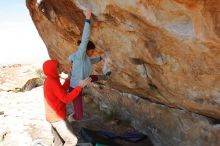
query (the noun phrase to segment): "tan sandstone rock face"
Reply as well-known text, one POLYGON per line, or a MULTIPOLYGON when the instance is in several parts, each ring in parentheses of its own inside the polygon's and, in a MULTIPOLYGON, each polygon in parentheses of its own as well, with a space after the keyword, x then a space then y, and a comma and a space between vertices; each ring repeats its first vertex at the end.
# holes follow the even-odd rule
MULTIPOLYGON (((46 45, 51 58, 59 60, 63 64, 63 68, 67 73, 70 69, 70 64, 68 60, 68 56, 77 49, 76 42, 80 39, 84 23, 84 17, 83 12, 80 8, 81 6, 89 3, 93 8, 92 30, 91 39, 96 45, 98 54, 105 53, 110 59, 109 65, 112 71, 111 79, 106 83, 108 87, 116 89, 120 91, 129 93, 174 107, 185 109, 197 113, 215 118, 220 120, 220 0, 95 0, 91 1, 85 0, 44 0, 40 1, 32 0, 27 0, 27 6, 34 23, 39 33, 46 45)), ((102 64, 99 64, 94 67, 94 73, 102 73, 102 64)))

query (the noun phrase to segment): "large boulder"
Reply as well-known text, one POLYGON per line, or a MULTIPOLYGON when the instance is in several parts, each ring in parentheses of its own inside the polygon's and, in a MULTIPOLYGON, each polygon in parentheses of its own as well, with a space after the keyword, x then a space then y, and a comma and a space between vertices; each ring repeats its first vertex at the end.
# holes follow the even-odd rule
MULTIPOLYGON (((148 129, 142 125, 152 124, 148 126, 162 131, 158 135, 160 143, 155 140, 156 135, 152 132, 152 139, 155 145, 196 145, 193 141, 197 139, 203 140, 206 138, 215 145, 219 145, 218 139, 214 136, 220 132, 211 126, 211 122, 204 117, 200 118, 196 118, 189 113, 191 112, 220 120, 220 10, 220 0, 104 0, 100 1, 78 0, 26 0, 29 11, 35 25, 40 35, 47 47, 49 55, 52 59, 57 59, 62 65, 63 70, 68 73, 71 67, 67 57, 77 50, 77 42, 81 37, 85 18, 83 14, 82 8, 88 6, 93 8, 91 40, 95 43, 97 50, 97 54, 105 53, 108 59, 107 66, 111 69, 112 73, 110 80, 104 84, 107 89, 115 89, 119 92, 124 93, 128 93, 144 99, 140 101, 143 104, 140 109, 128 112, 133 116, 140 114, 137 120, 142 127, 138 129, 148 129), (151 123, 151 117, 145 118, 140 116, 149 113, 149 109, 155 117, 161 112, 166 116, 155 120, 151 123), (157 106, 151 110, 150 102, 159 103, 166 106, 166 110, 157 106), (180 119, 178 115, 182 115, 182 112, 178 109, 182 109, 188 113, 180 119), (197 130, 187 133, 190 123, 192 128, 197 130), (178 126, 184 121, 190 120, 185 124, 189 126, 178 126), (204 133, 205 129, 208 129, 208 136, 204 133), (169 138, 169 143, 165 143, 165 138, 169 138), (145 104, 147 98, 150 103, 145 104), (156 126, 156 125, 166 123, 165 125, 156 126), (165 122, 171 122, 170 125, 165 122), (198 131, 202 128, 204 131, 198 131), (170 128, 173 130, 169 133, 170 128), (195 125, 191 124, 195 121, 195 125)), ((101 74, 102 70, 103 63, 94 66, 94 74, 101 74)), ((127 114, 121 110, 126 109, 126 101, 121 104, 117 104, 122 108, 116 108, 118 113, 122 113, 127 114)), ((118 95, 117 102, 109 97, 110 101, 109 106, 113 106, 113 103, 119 103, 123 101, 118 95)), ((134 101, 134 107, 139 105, 134 101)), ((108 92, 108 96, 114 93, 108 92)), ((202 144, 201 140, 197 145, 202 144)))
MULTIPOLYGON (((94 16, 92 22, 92 27, 91 40, 96 44, 98 53, 105 52, 111 58, 110 66, 113 73, 108 85, 113 88, 157 101, 167 105, 186 109, 201 114, 220 119, 220 34, 220 0, 211 1, 205 0, 155 0, 151 1, 133 0, 115 0, 95 1, 91 2, 84 0, 44 0, 40 1, 32 0, 27 0, 27 6, 38 31, 46 45, 51 58, 58 59, 63 65, 64 69, 67 73, 70 69, 70 64, 67 57, 77 49, 77 41, 81 36, 85 18, 80 7, 89 3, 93 8, 94 16)), ((94 70, 98 73, 101 73, 101 65, 97 65, 94 70)))

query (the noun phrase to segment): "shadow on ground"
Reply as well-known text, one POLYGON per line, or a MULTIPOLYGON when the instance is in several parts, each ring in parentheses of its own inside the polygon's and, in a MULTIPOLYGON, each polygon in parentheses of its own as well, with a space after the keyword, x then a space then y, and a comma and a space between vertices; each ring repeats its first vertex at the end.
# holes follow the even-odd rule
MULTIPOLYGON (((129 122, 123 121, 118 120, 114 114, 108 114, 100 110, 98 105, 94 103, 91 97, 86 96, 85 98, 84 96, 84 117, 82 121, 80 122, 73 122, 71 123, 73 128, 79 139, 79 142, 85 142, 79 134, 81 127, 87 128, 93 130, 109 131, 112 132, 117 135, 120 135, 126 132, 132 132, 137 131, 129 125, 129 122)), ((128 142, 124 140, 119 139, 115 139, 114 141, 122 146, 153 146, 153 145, 148 137, 147 138, 143 140, 138 142, 139 143, 128 142)))

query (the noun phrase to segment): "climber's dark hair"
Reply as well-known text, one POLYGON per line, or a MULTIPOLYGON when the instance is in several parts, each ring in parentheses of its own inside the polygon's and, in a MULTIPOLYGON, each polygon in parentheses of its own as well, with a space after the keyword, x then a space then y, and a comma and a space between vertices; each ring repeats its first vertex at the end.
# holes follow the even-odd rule
MULTIPOLYGON (((89 41, 87 46, 87 50, 95 49, 95 44, 91 41, 89 41)), ((77 43, 77 45, 80 45, 81 41, 82 40, 78 40, 77 43)))

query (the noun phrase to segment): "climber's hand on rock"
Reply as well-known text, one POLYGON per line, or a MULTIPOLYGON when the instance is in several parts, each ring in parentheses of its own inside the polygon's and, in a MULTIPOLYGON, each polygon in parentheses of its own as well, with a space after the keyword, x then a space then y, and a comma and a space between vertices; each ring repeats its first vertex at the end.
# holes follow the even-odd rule
POLYGON ((90 77, 83 80, 80 80, 78 85, 82 88, 86 87, 86 86, 90 87, 92 83, 91 84, 92 79, 90 77))
POLYGON ((86 19, 90 19, 91 17, 92 10, 90 9, 88 9, 84 11, 84 15, 86 16, 86 19))

